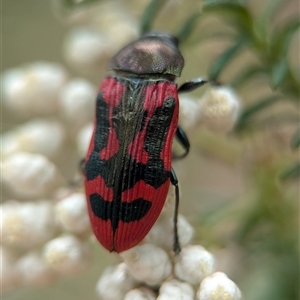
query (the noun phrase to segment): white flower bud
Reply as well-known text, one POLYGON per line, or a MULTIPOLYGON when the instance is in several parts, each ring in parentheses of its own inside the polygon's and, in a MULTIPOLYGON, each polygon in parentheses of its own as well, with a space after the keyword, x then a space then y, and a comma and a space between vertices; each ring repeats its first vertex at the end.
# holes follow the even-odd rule
POLYGON ((191 245, 182 249, 181 253, 176 257, 175 268, 175 273, 178 278, 184 281, 186 281, 194 285, 199 284, 203 278, 211 274, 214 270, 215 262, 213 255, 207 251, 203 247, 196 245, 191 245))
POLYGON ((67 73, 61 65, 47 62, 36 62, 26 66, 22 69, 15 69, 7 70, 2 76, 4 99, 4 103, 13 110, 23 115, 47 114, 56 112, 58 107, 57 103, 59 90, 63 86, 67 79, 67 73))
MULTIPOLYGON (((90 17, 92 27, 98 29, 102 29, 104 30, 111 45, 111 49, 112 53, 116 53, 122 47, 139 36, 139 28, 138 23, 135 17, 131 14, 126 13, 128 11, 120 2, 110 1, 102 1, 98 8, 93 11, 94 15, 90 17), (99 18, 100 11, 102 16, 103 17, 99 18)), ((137 7, 138 3, 135 3, 134 7, 137 7)))
POLYGON ((93 119, 97 94, 96 87, 86 80, 84 79, 78 78, 69 82, 63 89, 60 94, 60 108, 62 116, 73 126, 75 126, 75 130, 76 130, 92 120, 93 119))
POLYGON ((104 300, 117 300, 122 299, 127 292, 132 289, 136 286, 136 282, 129 273, 127 267, 124 263, 120 263, 118 266, 109 267, 104 271, 99 280, 96 287, 96 291, 100 298, 104 300))
POLYGON ((62 183, 62 179, 55 165, 44 156, 39 154, 32 154, 24 152, 17 152, 4 158, 2 166, 2 180, 13 190, 18 193, 33 197, 44 196, 62 183))
POLYGON ((143 245, 137 246, 121 253, 120 253, 129 269, 129 270, 133 277, 140 281, 142 281, 149 285, 156 285, 160 283, 170 275, 172 270, 170 259, 165 251, 151 244, 145 244, 143 245))
POLYGON ((196 127, 199 121, 200 116, 198 108, 198 104, 195 99, 189 96, 184 95, 180 95, 180 102, 179 121, 180 125, 187 131, 192 129, 196 127))
POLYGON ((36 119, 22 125, 11 131, 7 133, 2 136, 2 152, 4 157, 15 152, 21 151, 35 153, 39 153, 44 155, 48 157, 52 157, 56 155, 61 148, 64 140, 65 134, 64 129, 61 124, 55 121, 49 121, 40 119, 36 119))
POLYGON ((193 289, 192 286, 187 283, 181 282, 177 280, 172 280, 163 283, 160 288, 159 293, 157 300, 193 300, 194 298, 194 294, 195 294, 193 289))
POLYGON ((37 286, 37 287, 46 285, 52 283, 57 277, 54 273, 49 267, 41 256, 41 255, 35 252, 29 252, 19 259, 16 265, 16 267, 20 275, 22 284, 26 286, 37 286))
POLYGON ((10 290, 18 288, 20 284, 19 275, 15 267, 16 257, 7 249, 2 246, 1 247, 1 254, 0 252, 1 258, 1 274, 0 272, 1 279, 0 277, 1 285, 1 293, 6 292, 10 290))
POLYGON ((52 205, 47 201, 21 203, 14 201, 10 201, 2 204, 2 243, 6 245, 19 247, 27 249, 40 245, 49 240, 55 234, 55 225, 52 205))
POLYGON ((69 64, 77 69, 81 71, 86 71, 89 69, 99 69, 106 61, 111 54, 110 44, 104 35, 94 30, 79 28, 72 30, 67 38, 65 42, 64 49, 64 55, 69 64))
POLYGON ((58 202, 55 206, 55 211, 58 218, 59 222, 64 229, 78 234, 84 233, 90 230, 90 224, 86 204, 86 196, 82 193, 73 193, 58 202))
POLYGON ((125 295, 124 300, 156 300, 156 296, 155 296, 154 292, 147 288, 141 287, 142 288, 138 288, 131 290, 125 295))
POLYGON ((231 88, 227 87, 215 87, 206 92, 202 97, 199 102, 199 107, 200 121, 209 129, 221 133, 226 133, 230 131, 233 127, 236 122, 238 117, 239 107, 239 100, 234 92, 231 88))
POLYGON ((198 300, 216 300, 214 299, 223 300, 239 300, 243 298, 239 289, 234 282, 229 279, 224 273, 220 272, 216 272, 210 276, 206 277, 201 283, 196 295, 198 300))
MULTIPOLYGON (((166 213, 162 212, 155 224, 152 228, 148 234, 145 239, 148 243, 152 243, 163 248, 170 251, 173 247, 174 239, 174 222, 173 217, 166 213)), ((177 224, 179 240, 181 246, 185 246, 190 243, 193 237, 194 231, 193 227, 189 224, 185 217, 179 214, 178 216, 178 220, 177 224)))
POLYGON ((88 244, 81 241, 74 236, 70 235, 66 235, 54 239, 50 241, 45 245, 43 254, 44 258, 51 269, 62 275, 72 275, 77 274, 83 272, 87 268, 90 263, 91 256, 90 249, 88 244))
POLYGON ((82 128, 79 132, 77 138, 77 145, 78 153, 83 157, 86 155, 92 136, 94 125, 91 123, 82 128))

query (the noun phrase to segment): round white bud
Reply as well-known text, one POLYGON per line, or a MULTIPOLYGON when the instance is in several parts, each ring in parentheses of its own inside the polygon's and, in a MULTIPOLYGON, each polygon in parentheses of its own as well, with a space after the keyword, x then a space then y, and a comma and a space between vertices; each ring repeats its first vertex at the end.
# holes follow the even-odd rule
POLYGON ((62 275, 71 275, 81 273, 87 268, 90 263, 91 257, 91 252, 90 248, 88 244, 71 235, 66 235, 54 239, 50 241, 45 245, 43 253, 44 258, 51 269, 62 275))
POLYGON ((87 232, 90 230, 90 225, 89 218, 86 205, 86 196, 82 193, 74 193, 62 199, 55 205, 55 211, 59 222, 63 229, 79 234, 87 232))
POLYGON ((47 201, 34 202, 20 203, 16 201, 8 201, 2 205, 2 244, 28 249, 42 244, 50 239, 54 234, 56 229, 52 205, 47 201))
POLYGON ((141 287, 128 291, 130 292, 127 292, 124 298, 124 300, 156 300, 156 298, 155 293, 151 290, 147 288, 143 287, 141 287))
POLYGON ((13 110, 23 115, 50 114, 57 112, 58 104, 58 93, 67 80, 67 74, 64 68, 59 64, 44 62, 36 62, 23 67, 25 68, 7 70, 2 76, 3 83, 4 103, 13 110))
POLYGON ((176 258, 175 265, 175 275, 180 279, 188 282, 194 285, 199 284, 201 280, 212 273, 214 269, 215 265, 215 261, 213 255, 207 251, 201 246, 195 245, 189 245, 191 246, 184 247, 181 252, 176 258))
POLYGON ((199 111, 200 119, 201 123, 209 129, 221 133, 227 133, 232 129, 236 122, 238 117, 240 102, 238 98, 232 89, 228 87, 214 87, 205 93, 199 102, 199 111))
MULTIPOLYGON (((167 250, 171 250, 173 246, 174 240, 174 222, 173 217, 166 213, 162 212, 158 219, 148 234, 145 239, 147 242, 152 243, 163 248, 167 250)), ((194 233, 194 229, 189 223, 184 216, 179 214, 177 224, 179 241, 181 246, 185 246, 190 243, 193 237, 194 233)))
MULTIPOLYGON (((100 28, 104 30, 107 37, 109 41, 112 53, 116 53, 122 47, 139 36, 139 28, 137 20, 133 14, 129 14, 127 9, 120 3, 113 1, 102 1, 98 7, 98 9, 93 9, 93 15, 90 19, 91 25, 94 28, 98 29, 100 28), (100 19, 99 16, 100 11, 102 16, 100 19)), ((136 8, 137 3, 133 6, 136 8)))
POLYGON ((60 123, 56 121, 50 121, 39 119, 35 119, 20 126, 9 132, 5 133, 2 137, 2 152, 4 157, 9 155, 15 152, 24 152, 37 153, 42 154, 48 157, 52 157, 56 155, 62 147, 63 142, 65 137, 65 133, 64 129, 60 123))
POLYGON ((179 121, 180 125, 187 131, 192 129, 196 127, 199 121, 200 117, 199 111, 198 109, 198 105, 197 101, 193 98, 189 96, 184 95, 180 95, 180 102, 179 121))
POLYGON ((126 251, 120 253, 129 269, 130 272, 134 278, 140 281, 144 282, 149 285, 156 285, 160 283, 170 275, 172 270, 172 266, 169 258, 166 252, 162 249, 151 244, 145 244, 143 245, 137 246, 126 251))
POLYGON ((73 67, 81 71, 88 71, 101 67, 111 54, 110 44, 105 36, 99 32, 93 30, 80 28, 76 28, 71 31, 68 36, 65 42, 64 49, 64 55, 69 64, 73 67))
POLYGON ((130 274, 127 267, 124 263, 120 263, 119 265, 111 267, 106 268, 99 280, 96 287, 96 291, 100 298, 104 300, 116 300, 123 299, 124 295, 130 290, 134 288, 137 284, 130 274))
POLYGON ((158 300, 193 300, 195 294, 193 289, 192 286, 187 283, 178 281, 179 280, 173 280, 165 282, 161 285, 161 286, 159 290, 159 295, 157 299, 158 300))
POLYGON ((74 127, 75 126, 74 130, 76 130, 92 120, 94 115, 96 96, 96 87, 86 80, 81 78, 77 78, 69 82, 62 90, 60 94, 60 108, 62 116, 65 119, 74 127))
POLYGON ((224 273, 220 272, 216 272, 210 276, 206 277, 201 283, 196 295, 198 300, 212 300, 216 299, 221 300, 239 300, 243 298, 239 289, 234 282, 229 279, 224 273))
POLYGON ((39 154, 33 154, 25 152, 16 152, 4 158, 2 166, 2 180, 13 190, 21 195, 22 194, 26 196, 39 197, 46 195, 62 183, 62 179, 55 165, 44 156, 39 154))
POLYGON ((36 252, 29 252, 19 259, 16 265, 16 267, 20 275, 22 284, 26 286, 44 286, 49 284, 55 281, 56 277, 54 273, 46 263, 42 256, 36 252))

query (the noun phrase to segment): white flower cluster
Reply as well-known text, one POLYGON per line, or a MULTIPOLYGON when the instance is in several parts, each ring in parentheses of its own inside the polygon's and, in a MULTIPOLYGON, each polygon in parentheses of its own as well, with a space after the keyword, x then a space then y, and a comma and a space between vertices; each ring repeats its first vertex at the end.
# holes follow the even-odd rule
MULTIPOLYGON (((170 213, 173 212, 172 201, 168 201, 160 217, 143 242, 139 245, 120 254, 124 261, 115 266, 107 268, 103 273, 98 281, 96 289, 100 299, 111 300, 117 300, 121 299, 128 300, 150 300, 154 299, 161 300, 216 300, 241 300, 241 293, 237 286, 223 273, 219 272, 215 272, 215 261, 214 256, 201 246, 190 244, 193 236, 193 228, 183 216, 179 215, 178 232, 179 230, 179 239, 183 248, 179 255, 174 257, 171 252, 173 241, 173 221, 170 213)), ((170 192, 168 200, 173 198, 170 192)))
MULTIPOLYGON (((1 212, 2 236, 1 240, 2 260, 2 287, 4 291, 24 286, 37 286, 49 284, 63 276, 68 276, 83 272, 88 267, 91 260, 91 246, 88 240, 91 231, 86 206, 85 193, 70 188, 63 165, 68 162, 76 167, 79 163, 79 159, 82 155, 76 155, 76 150, 71 156, 69 150, 79 137, 78 131, 88 125, 93 118, 95 101, 96 89, 93 85, 83 78, 69 80, 66 70, 61 65, 45 62, 39 62, 15 69, 5 71, 1 77, 5 104, 8 110, 25 118, 33 117, 24 123, 6 132, 1 136, 2 152, 1 179, 7 195, 1 206, 1 212)), ((80 146, 86 150, 88 143, 88 137, 86 143, 80 146)), ((82 152, 79 148, 77 153, 82 152)))

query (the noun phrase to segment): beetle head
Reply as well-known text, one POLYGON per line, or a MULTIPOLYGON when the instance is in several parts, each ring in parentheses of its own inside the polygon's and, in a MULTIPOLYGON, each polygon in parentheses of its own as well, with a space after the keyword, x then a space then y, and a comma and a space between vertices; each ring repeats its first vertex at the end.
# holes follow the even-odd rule
POLYGON ((165 74, 179 77, 184 65, 184 60, 178 48, 178 41, 174 36, 161 32, 151 32, 144 35, 135 41, 126 46, 117 53, 111 60, 108 67, 111 70, 127 72, 139 75, 160 74, 165 74))

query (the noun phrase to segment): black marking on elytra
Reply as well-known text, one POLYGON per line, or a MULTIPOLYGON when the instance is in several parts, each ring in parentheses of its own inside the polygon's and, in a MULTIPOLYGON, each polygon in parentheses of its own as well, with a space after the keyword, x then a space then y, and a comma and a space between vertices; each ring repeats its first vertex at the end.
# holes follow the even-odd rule
POLYGON ((99 152, 106 147, 108 139, 109 129, 109 105, 105 102, 104 101, 103 94, 101 91, 98 95, 96 105, 96 129, 94 143, 94 150, 95 152, 99 152))
POLYGON ((134 221, 146 215, 151 206, 145 204, 147 200, 141 199, 134 200, 133 202, 139 200, 135 206, 121 201, 121 195, 123 191, 133 188, 136 183, 141 180, 157 189, 170 178, 171 172, 164 168, 164 163, 160 156, 166 142, 167 135, 172 119, 175 107, 175 98, 170 98, 166 99, 161 107, 156 108, 150 120, 148 120, 149 112, 143 109, 144 99, 145 95, 143 94, 144 88, 154 83, 146 80, 134 80, 133 82, 116 78, 125 86, 125 91, 121 98, 117 107, 114 107, 112 115, 112 126, 115 130, 119 144, 119 148, 118 152, 107 160, 100 159, 99 152, 107 146, 107 142, 109 129, 109 105, 105 103, 101 91, 97 99, 95 146, 85 166, 87 180, 91 180, 99 176, 103 178, 107 187, 112 188, 114 193, 113 201, 109 202, 97 195, 101 204, 95 204, 96 200, 95 196, 90 199, 93 210, 96 216, 104 220, 110 219, 112 223, 113 231, 117 229, 120 220, 134 221), (129 144, 133 141, 137 134, 145 128, 147 125, 145 140, 143 148, 148 154, 149 158, 146 164, 139 163, 129 154, 128 150, 129 144), (142 211, 133 213, 132 208, 142 211))
POLYGON ((95 194, 90 195, 90 201, 92 210, 95 215, 104 221, 111 220, 112 224, 113 232, 117 229, 119 220, 121 220, 125 223, 127 223, 140 220, 147 214, 151 207, 152 203, 149 201, 142 198, 136 199, 129 203, 125 203, 118 201, 117 202, 122 204, 120 207, 119 215, 116 216, 113 212, 114 210, 114 202, 108 201, 102 198, 99 194, 93 193, 95 194))

